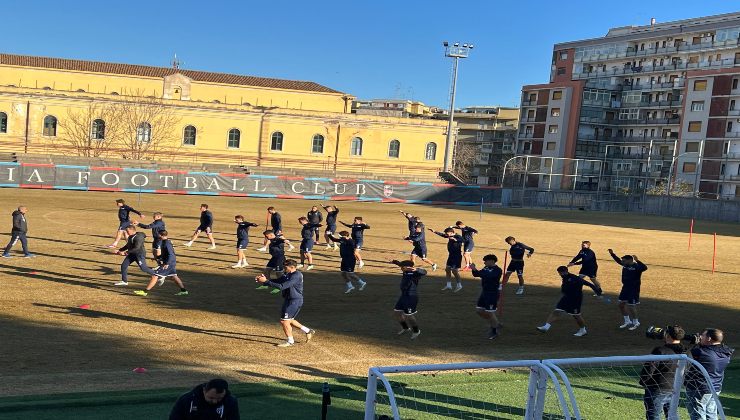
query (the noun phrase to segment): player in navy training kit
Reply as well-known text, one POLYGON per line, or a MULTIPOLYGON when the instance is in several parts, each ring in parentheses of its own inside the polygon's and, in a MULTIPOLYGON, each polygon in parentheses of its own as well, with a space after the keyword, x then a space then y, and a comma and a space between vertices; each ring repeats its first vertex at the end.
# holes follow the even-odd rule
POLYGON ((624 323, 618 328, 623 329, 627 328, 632 331, 637 329, 640 324, 637 312, 637 306, 639 303, 641 280, 642 273, 647 270, 647 266, 639 260, 636 255, 624 255, 621 259, 614 253, 612 249, 607 250, 616 263, 622 266, 622 287, 618 298, 620 311, 624 319, 624 323))
MULTIPOLYGON (((268 243, 269 253, 271 257, 267 263, 263 273, 269 280, 272 276, 271 272, 275 272, 279 274, 283 272, 285 257, 285 253, 284 246, 286 243, 292 246, 288 240, 281 236, 277 236, 272 230, 265 230, 263 234, 267 243, 268 243)), ((256 288, 259 290, 270 288, 265 285, 261 285, 256 288)), ((270 293, 274 294, 279 293, 279 289, 275 289, 270 293)))
POLYGON ((503 278, 503 284, 507 283, 509 278, 512 273, 516 272, 518 277, 519 285, 516 292, 516 295, 524 295, 524 279, 523 275, 524 265, 524 260, 525 252, 528 251, 527 258, 531 257, 534 252, 534 249, 520 242, 517 242, 513 236, 509 236, 505 240, 506 243, 510 245, 509 254, 511 258, 503 278))
POLYGON ((579 329, 573 336, 582 337, 587 335, 586 324, 581 314, 581 308, 583 297, 583 286, 589 286, 599 297, 602 293, 602 289, 581 277, 569 272, 567 266, 558 266, 557 271, 562 278, 561 290, 562 296, 556 306, 556 309, 549 315, 545 324, 537 327, 538 331, 545 333, 551 328, 551 324, 563 313, 571 315, 578 325, 579 329))
POLYGON ((354 271, 356 263, 355 250, 355 243, 348 231, 341 231, 338 237, 333 234, 328 235, 329 240, 339 243, 339 250, 341 259, 340 270, 342 277, 346 283, 345 295, 351 292, 356 288, 353 284, 353 280, 358 282, 360 292, 366 287, 366 282, 361 279, 354 271))
POLYGON ((408 236, 403 239, 409 241, 413 244, 413 248, 410 254, 411 261, 416 265, 416 258, 419 257, 425 262, 431 265, 434 272, 437 268, 437 264, 427 257, 427 248, 425 236, 424 227, 421 223, 417 224, 415 223, 413 227, 414 231, 408 236))
POLYGON ((474 240, 473 236, 479 232, 477 230, 471 227, 466 225, 461 221, 457 221, 454 228, 461 230, 461 235, 463 238, 463 255, 464 265, 462 271, 470 270, 470 266, 472 262, 472 252, 474 249, 474 240))
MULTIPOLYGON (((271 229, 275 234, 277 236, 283 236, 282 221, 281 216, 273 206, 267 207, 267 211, 270 216, 270 223, 271 229)), ((268 251, 268 242, 269 241, 265 240, 262 247, 257 250, 263 252, 268 251)))
POLYGON ((276 345, 279 347, 289 347, 295 344, 292 332, 294 327, 298 328, 306 334, 306 342, 310 341, 313 336, 316 332, 300 323, 295 319, 304 303, 303 288, 303 274, 297 270, 297 266, 296 261, 290 259, 284 262, 285 271, 281 278, 273 281, 263 274, 257 276, 255 280, 263 285, 270 286, 282 292, 284 300, 281 310, 280 322, 287 338, 287 342, 276 345))
POLYGON ((130 213, 134 213, 142 217, 142 214, 138 211, 127 205, 123 199, 117 199, 116 203, 118 207, 118 213, 119 225, 114 241, 111 245, 108 245, 108 248, 116 248, 120 240, 123 238, 127 239, 128 238, 126 229, 129 224, 130 226, 130 213))
POLYGON ((476 305, 477 314, 482 318, 490 323, 490 328, 489 339, 494 339, 498 336, 497 329, 499 326, 499 321, 496 315, 497 308, 501 287, 501 278, 504 271, 496 265, 497 257, 491 253, 483 257, 484 267, 480 270, 477 269, 474 263, 471 263, 471 273, 473 276, 481 279, 481 292, 476 305))
POLYGON ((150 275, 154 274, 153 270, 147 266, 146 261, 145 241, 146 235, 142 232, 136 232, 136 226, 130 223, 126 228, 128 236, 127 243, 117 251, 117 254, 122 255, 126 257, 121 264, 121 281, 114 284, 117 286, 128 286, 128 280, 127 274, 128 268, 131 263, 136 263, 142 271, 150 275))
POLYGON ((212 226, 213 224, 213 216, 210 210, 208 210, 208 204, 201 204, 200 208, 201 214, 199 227, 195 231, 190 241, 183 244, 188 247, 191 247, 194 241, 197 239, 201 232, 205 232, 207 236, 211 243, 211 246, 207 249, 215 249, 216 247, 215 240, 213 236, 212 226))
POLYGON ((417 291, 419 280, 428 273, 422 268, 415 268, 413 262, 409 260, 403 261, 393 260, 389 262, 400 267, 402 272, 402 277, 400 285, 401 295, 394 307, 394 315, 402 327, 398 334, 401 335, 411 331, 411 339, 416 339, 421 333, 415 316, 417 312, 418 298, 418 293, 417 291))
POLYGON ((579 276, 583 278, 588 277, 596 287, 602 288, 597 278, 598 263, 595 253, 591 248, 591 241, 582 241, 582 250, 566 265, 569 267, 576 265, 581 265, 579 272, 579 276))
MULTIPOLYGON (((312 206, 311 210, 307 214, 307 218, 309 223, 317 225, 323 221, 323 214, 319 210, 317 206, 312 206)), ((317 227, 314 229, 315 239, 314 243, 317 244, 319 243, 320 235, 320 229, 317 227)))
POLYGON ((399 210, 399 211, 408 221, 408 226, 409 236, 411 236, 416 232, 416 228, 415 230, 417 224, 416 217, 409 213, 402 211, 404 210, 399 210))
POLYGON ((340 246, 329 237, 335 234, 336 230, 337 216, 340 210, 335 206, 330 205, 326 207, 322 202, 321 206, 327 211, 326 222, 326 228, 324 234, 325 239, 327 243, 326 246, 327 249, 332 249, 337 250, 340 246))
POLYGON ((448 241, 447 245, 448 257, 445 270, 447 282, 445 286, 440 290, 452 290, 451 279, 454 274, 456 285, 454 292, 459 292, 462 288, 461 279, 459 273, 463 259, 462 252, 463 240, 462 236, 455 233, 454 228, 448 227, 442 232, 437 232, 430 228, 429 230, 439 236, 447 239, 448 241))
POLYGON ((180 290, 176 295, 181 296, 190 294, 184 286, 182 281, 176 273, 176 257, 172 243, 168 238, 168 233, 165 229, 159 232, 160 240, 160 248, 161 252, 157 260, 159 266, 155 269, 150 281, 145 290, 138 290, 133 293, 140 296, 147 296, 156 283, 162 285, 167 277, 171 277, 180 290))
POLYGON ((310 223, 307 217, 300 217, 298 220, 302 226, 301 235, 302 240, 300 245, 301 261, 297 268, 303 268, 306 261, 307 263, 306 272, 314 268, 312 254, 311 254, 314 243, 314 232, 323 225, 310 223))
POLYGON ((152 248, 153 258, 156 260, 161 254, 161 241, 162 241, 160 232, 166 230, 165 224, 163 220, 163 214, 160 212, 155 212, 152 216, 153 220, 151 224, 136 223, 137 226, 146 229, 151 229, 153 241, 152 244, 152 248))
POLYGON ((340 223, 347 227, 351 228, 351 234, 352 238, 355 242, 355 256, 358 261, 359 266, 361 269, 364 265, 360 252, 362 248, 364 240, 364 230, 371 229, 369 225, 363 223, 362 217, 355 217, 352 224, 348 224, 340 221, 340 223))
POLYGON ((237 225, 236 235, 237 237, 237 243, 236 245, 238 262, 230 267, 234 268, 240 268, 249 266, 245 255, 245 251, 249 242, 249 228, 259 226, 256 223, 245 221, 243 215, 236 215, 234 220, 237 225))

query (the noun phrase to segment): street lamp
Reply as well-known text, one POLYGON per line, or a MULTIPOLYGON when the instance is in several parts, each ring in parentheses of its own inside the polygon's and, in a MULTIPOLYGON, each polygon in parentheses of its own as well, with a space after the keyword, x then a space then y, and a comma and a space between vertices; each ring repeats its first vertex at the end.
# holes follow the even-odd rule
POLYGON ((456 86, 458 66, 458 62, 460 58, 467 58, 470 52, 473 48, 473 44, 469 44, 465 43, 461 45, 458 43, 451 44, 444 40, 443 45, 445 48, 445 57, 453 58, 453 73, 451 85, 448 127, 447 132, 444 157, 443 172, 450 172, 451 149, 453 145, 452 136, 454 113, 454 109, 456 86))

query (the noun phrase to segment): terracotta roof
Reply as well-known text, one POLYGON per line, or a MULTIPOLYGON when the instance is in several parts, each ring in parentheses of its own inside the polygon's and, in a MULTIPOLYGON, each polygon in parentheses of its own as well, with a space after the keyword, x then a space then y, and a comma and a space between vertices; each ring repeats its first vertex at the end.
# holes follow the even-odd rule
POLYGON ((328 93, 343 93, 314 82, 288 80, 241 75, 159 67, 68 59, 6 54, 0 54, 0 65, 8 65, 100 73, 160 78, 176 73, 180 73, 196 81, 215 83, 306 91, 328 93))

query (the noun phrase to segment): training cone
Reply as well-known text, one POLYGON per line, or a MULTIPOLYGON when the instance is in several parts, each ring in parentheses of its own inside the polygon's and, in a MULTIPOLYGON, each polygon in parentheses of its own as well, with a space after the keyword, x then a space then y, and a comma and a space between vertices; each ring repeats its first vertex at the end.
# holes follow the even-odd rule
POLYGON ((133 371, 135 373, 146 373, 147 371, 147 369, 142 367, 136 367, 138 368, 134 368, 133 371))
POLYGON ((37 275, 39 273, 36 271, 32 271, 27 274, 33 275, 37 275))
POLYGON ((90 305, 88 304, 84 304, 77 307, 80 309, 90 309, 90 305))

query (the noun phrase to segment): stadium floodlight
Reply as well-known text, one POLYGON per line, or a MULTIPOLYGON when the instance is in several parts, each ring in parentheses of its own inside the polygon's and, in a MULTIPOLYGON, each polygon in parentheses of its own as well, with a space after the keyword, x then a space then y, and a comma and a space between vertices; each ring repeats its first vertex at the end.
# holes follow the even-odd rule
POLYGON ((458 65, 459 59, 468 57, 470 49, 472 49, 472 44, 464 43, 461 47, 459 42, 455 42, 451 47, 448 42, 444 40, 443 45, 445 48, 445 57, 453 58, 453 72, 450 93, 450 97, 449 116, 445 148, 443 167, 443 172, 449 172, 451 165, 450 161, 452 156, 451 149, 453 145, 452 136, 454 117, 454 108, 456 88, 458 65))

